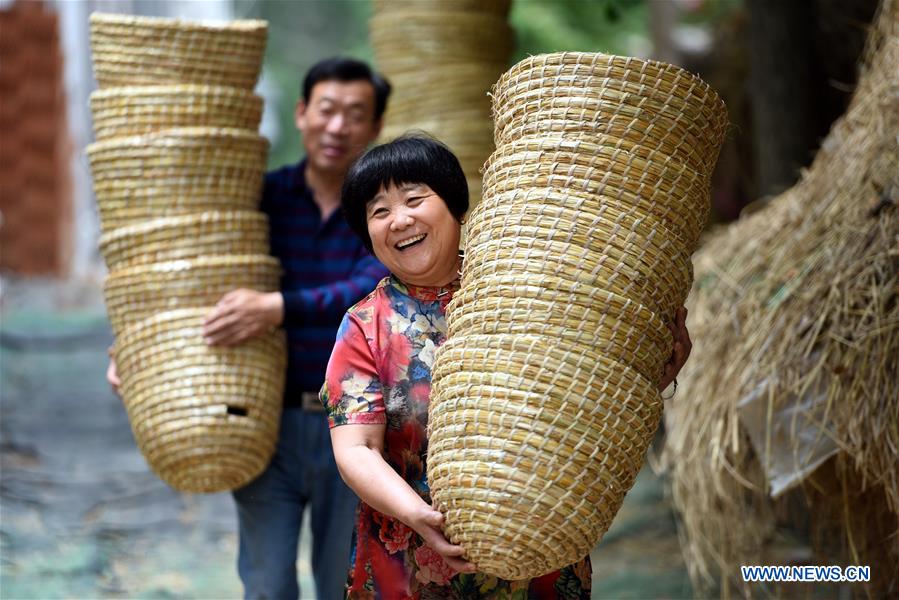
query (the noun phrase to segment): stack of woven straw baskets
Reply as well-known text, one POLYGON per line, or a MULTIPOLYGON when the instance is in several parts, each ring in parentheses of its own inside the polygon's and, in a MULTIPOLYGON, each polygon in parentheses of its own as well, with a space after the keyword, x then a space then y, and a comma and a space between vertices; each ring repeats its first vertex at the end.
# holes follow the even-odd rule
POLYGON ((156 474, 178 490, 197 492, 221 491, 242 486, 264 469, 274 450, 281 406, 286 355, 283 332, 273 332, 233 349, 207 347, 202 338, 202 320, 223 294, 238 288, 277 291, 281 266, 269 253, 267 219, 256 208, 260 197, 268 143, 257 133, 263 101, 253 93, 266 43, 267 25, 262 21, 238 21, 222 25, 209 25, 166 19, 96 14, 91 16, 91 42, 95 75, 101 88, 90 97, 97 142, 87 147, 103 233, 99 244, 110 272, 104 288, 108 312, 116 338, 115 355, 122 384, 121 392, 138 445, 156 474))
POLYGON ((690 257, 708 215, 710 177, 727 124, 725 106, 707 84, 679 68, 656 62, 598 54, 564 53, 527 58, 503 75, 494 88, 495 151, 485 167, 483 202, 470 214, 461 288, 447 309, 449 337, 436 356, 431 403, 428 476, 434 500, 446 516, 446 532, 482 570, 512 580, 537 576, 584 558, 604 534, 636 476, 660 418, 661 400, 657 385, 673 345, 668 325, 690 289, 692 273, 690 257))
POLYGON ((480 169, 493 150, 492 127, 488 91, 507 67, 514 42, 513 32, 507 22, 510 0, 376 0, 370 26, 371 42, 379 69, 389 78, 394 87, 381 137, 385 142, 409 130, 425 131, 446 143, 458 157, 468 180, 473 206, 481 197, 480 169))

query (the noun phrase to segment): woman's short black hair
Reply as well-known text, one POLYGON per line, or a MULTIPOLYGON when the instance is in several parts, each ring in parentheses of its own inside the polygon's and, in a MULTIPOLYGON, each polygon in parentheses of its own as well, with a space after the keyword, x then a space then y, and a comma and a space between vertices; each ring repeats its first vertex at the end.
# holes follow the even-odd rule
POLYGON ((321 61, 312 66, 305 76, 302 87, 303 100, 308 106, 314 86, 319 83, 326 81, 334 81, 349 82, 361 80, 369 82, 373 87, 375 94, 375 109, 374 116, 375 120, 380 119, 385 111, 391 87, 388 81, 378 73, 373 71, 366 63, 351 58, 339 57, 333 57, 321 61))
POLYGON ((362 240, 368 249, 372 252, 372 243, 368 233, 366 207, 381 188, 406 184, 426 184, 445 201, 449 212, 460 222, 469 207, 469 195, 466 177, 457 158, 446 145, 431 137, 417 133, 404 135, 389 142, 372 148, 364 154, 351 166, 343 184, 341 203, 344 215, 351 228, 362 240))

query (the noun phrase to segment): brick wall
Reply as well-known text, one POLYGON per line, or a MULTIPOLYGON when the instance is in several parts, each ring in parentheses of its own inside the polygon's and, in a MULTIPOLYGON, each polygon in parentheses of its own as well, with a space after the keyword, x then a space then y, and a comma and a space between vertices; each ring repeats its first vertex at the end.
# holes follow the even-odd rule
POLYGON ((24 275, 64 275, 67 270, 71 245, 72 209, 70 169, 71 146, 66 127, 63 75, 63 60, 60 49, 58 17, 41 2, 19 1, 0 11, 0 151, 0 269, 24 275))

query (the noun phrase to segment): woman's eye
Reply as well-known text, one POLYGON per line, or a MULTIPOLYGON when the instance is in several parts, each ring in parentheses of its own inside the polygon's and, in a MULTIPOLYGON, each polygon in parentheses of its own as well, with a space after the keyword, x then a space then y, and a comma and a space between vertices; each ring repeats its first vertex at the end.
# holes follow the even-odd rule
POLYGON ((381 217, 387 214, 387 212, 386 208, 381 207, 375 209, 371 212, 371 216, 374 217, 381 217))
POLYGON ((408 197, 407 204, 411 205, 415 205, 420 204, 423 199, 423 197, 418 196, 414 196, 409 198, 408 197))

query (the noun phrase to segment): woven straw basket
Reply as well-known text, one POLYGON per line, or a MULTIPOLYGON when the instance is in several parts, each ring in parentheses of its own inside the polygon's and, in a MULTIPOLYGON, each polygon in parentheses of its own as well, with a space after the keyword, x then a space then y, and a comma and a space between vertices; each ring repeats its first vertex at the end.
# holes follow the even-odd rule
POLYGON ((410 131, 424 132, 441 140, 456 154, 467 177, 472 207, 481 199, 480 169, 494 148, 489 90, 504 69, 514 44, 514 37, 506 19, 511 4, 510 0, 448 0, 437 2, 426 0, 379 1, 374 4, 374 15, 370 21, 370 35, 377 63, 395 87, 380 138, 386 141, 410 131))
POLYGON ((445 532, 481 570, 509 580, 532 578, 583 559, 605 533, 636 476, 660 418, 662 404, 657 386, 673 344, 668 326, 692 284, 691 256, 708 215, 710 178, 728 119, 722 102, 701 80, 678 68, 649 61, 595 54, 566 53, 530 57, 502 76, 493 90, 496 150, 485 165, 483 201, 469 214, 461 288, 447 307, 448 341, 436 352, 430 408, 428 475, 433 500, 446 518, 445 532))
POLYGON ((116 361, 122 382, 120 389, 138 445, 154 472, 176 489, 189 492, 216 492, 239 488, 256 477, 267 465, 274 450, 278 432, 286 362, 284 332, 268 334, 251 340, 235 348, 211 348, 202 340, 202 320, 211 307, 162 312, 128 327, 117 339, 116 361))
POLYGON ((228 255, 153 263, 125 268, 110 273, 103 285, 108 314, 114 331, 118 336, 126 327, 160 312, 180 308, 192 308, 215 305, 224 294, 238 288, 246 288, 264 292, 270 292, 279 290, 280 265, 277 259, 266 255, 228 255))
POLYGON ((116 137, 125 137, 156 132, 166 129, 189 127, 233 128, 257 131, 260 122, 263 105, 262 98, 249 91, 233 87, 193 85, 119 87, 92 92, 90 100, 95 136, 98 141, 116 137))
POLYGON ((238 20, 223 24, 206 24, 163 18, 94 13, 90 18, 90 40, 95 76, 101 88, 121 86, 175 84, 189 83, 230 86, 247 90, 254 89, 259 74, 267 38, 267 22, 257 20, 238 20))
POLYGON ((268 224, 265 214, 255 211, 215 211, 174 217, 164 217, 113 230, 101 236, 99 245, 109 270, 122 269, 140 264, 198 258, 203 256, 265 254, 269 251, 268 224))
POLYGON ((253 131, 196 127, 173 129, 146 135, 116 138, 92 144, 87 148, 103 231, 137 223, 147 219, 220 209, 254 209, 259 204, 266 161, 267 140, 253 131))

